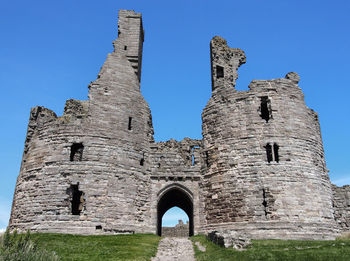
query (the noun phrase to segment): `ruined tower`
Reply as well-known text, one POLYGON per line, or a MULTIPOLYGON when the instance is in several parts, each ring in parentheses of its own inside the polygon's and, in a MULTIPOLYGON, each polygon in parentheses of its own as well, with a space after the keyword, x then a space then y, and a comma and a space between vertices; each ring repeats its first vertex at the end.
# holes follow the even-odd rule
POLYGON ((316 113, 305 105, 303 94, 298 86, 299 76, 295 73, 288 73, 284 78, 269 80, 253 80, 249 86, 250 91, 236 91, 235 86, 238 67, 247 61, 243 50, 228 47, 225 40, 216 36, 211 41, 210 46, 212 81, 212 95, 202 113, 202 140, 186 138, 181 141, 154 142, 152 120, 149 107, 141 94, 140 88, 144 34, 141 14, 121 9, 119 13, 118 36, 114 43, 114 51, 108 55, 95 81, 89 85, 89 99, 85 101, 71 100, 66 101, 63 115, 59 118, 52 110, 39 106, 31 109, 21 168, 15 190, 9 226, 13 229, 49 232, 88 234, 135 233, 153 233, 162 234, 162 218, 166 211, 175 206, 182 208, 189 216, 188 235, 218 230, 237 230, 256 238, 323 239, 334 238, 340 230, 347 230, 350 225, 350 217, 348 209, 349 187, 338 188, 331 185, 326 167, 318 117, 316 113))
POLYGON ((123 10, 119 12, 118 38, 114 43, 114 51, 109 54, 95 81, 89 85, 89 101, 67 100, 62 118, 57 117, 55 113, 45 108, 38 106, 31 110, 25 148, 20 172, 17 182, 10 222, 10 226, 41 231, 60 231, 76 233, 92 233, 103 227, 105 231, 111 230, 115 232, 142 231, 144 217, 142 210, 147 207, 148 187, 148 179, 145 175, 145 163, 148 152, 149 143, 153 141, 153 130, 150 110, 140 91, 142 48, 144 37, 141 14, 123 10))
POLYGON ((285 78, 270 80, 255 80, 250 83, 248 91, 238 91, 234 89, 238 67, 246 61, 243 50, 228 47, 225 40, 220 37, 214 37, 211 42, 212 96, 202 114, 203 126, 203 148, 206 160, 203 170, 207 227, 215 229, 219 227, 227 229, 246 230, 256 238, 265 238, 267 233, 276 237, 296 235, 300 232, 298 228, 302 228, 303 236, 313 238, 316 234, 323 235, 332 234, 335 225, 333 216, 331 187, 325 163, 323 147, 317 113, 305 106, 303 93, 298 86, 299 76, 295 73, 288 73, 285 78))

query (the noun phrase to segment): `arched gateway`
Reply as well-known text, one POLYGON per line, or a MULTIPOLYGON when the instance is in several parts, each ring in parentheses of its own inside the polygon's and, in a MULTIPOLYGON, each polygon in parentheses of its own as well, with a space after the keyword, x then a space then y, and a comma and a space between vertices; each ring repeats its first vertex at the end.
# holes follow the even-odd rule
POLYGON ((193 226, 193 195, 191 191, 184 186, 180 184, 175 183, 168 186, 164 188, 158 193, 157 214, 157 233, 160 237, 162 234, 162 218, 166 211, 175 206, 180 208, 185 211, 188 216, 189 220, 189 236, 192 236, 194 231, 193 226))

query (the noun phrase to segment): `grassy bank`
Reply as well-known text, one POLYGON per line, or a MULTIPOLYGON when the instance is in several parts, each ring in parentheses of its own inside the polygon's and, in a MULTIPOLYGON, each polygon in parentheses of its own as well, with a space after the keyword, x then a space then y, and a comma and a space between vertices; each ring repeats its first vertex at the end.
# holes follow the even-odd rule
POLYGON ((195 236, 191 238, 193 242, 199 242, 206 247, 206 251, 201 253, 195 245, 195 252, 197 261, 212 260, 218 261, 225 260, 286 260, 294 260, 321 261, 342 260, 346 261, 350 260, 350 240, 346 239, 331 241, 312 241, 290 240, 253 240, 252 245, 247 250, 241 251, 237 251, 232 249, 228 249, 218 246, 207 240, 205 236, 195 236))
MULTIPOLYGON (((148 234, 124 235, 83 236, 79 235, 53 234, 39 233, 30 235, 30 240, 33 241, 38 248, 49 253, 55 252, 61 261, 95 261, 135 260, 150 260, 152 256, 155 256, 160 237, 148 234)), ((246 251, 238 251, 231 249, 226 249, 216 245, 206 239, 203 235, 191 237, 192 242, 199 242, 206 247, 206 251, 201 253, 195 245, 196 261, 211 260, 209 261, 232 260, 291 260, 296 261, 303 260, 312 261, 350 260, 350 239, 341 239, 333 241, 317 241, 279 240, 253 240, 251 245, 246 251)))
POLYGON ((31 234, 31 239, 35 242, 38 247, 43 248, 49 251, 54 251, 59 256, 61 261, 99 261, 104 260, 108 261, 125 260, 150 260, 152 256, 155 256, 158 244, 160 238, 155 235, 146 234, 124 235, 83 236, 79 235, 53 234, 39 233, 37 234, 31 234))

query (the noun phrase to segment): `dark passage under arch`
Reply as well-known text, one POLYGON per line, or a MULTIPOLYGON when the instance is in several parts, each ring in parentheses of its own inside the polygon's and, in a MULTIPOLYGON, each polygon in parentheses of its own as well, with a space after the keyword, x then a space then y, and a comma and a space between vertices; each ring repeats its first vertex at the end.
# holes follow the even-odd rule
POLYGON ((175 185, 168 188, 160 195, 157 206, 157 233, 160 237, 162 234, 162 218, 166 211, 173 207, 178 207, 182 209, 187 215, 189 219, 189 236, 192 236, 194 232, 193 225, 193 205, 192 196, 183 188, 175 185))

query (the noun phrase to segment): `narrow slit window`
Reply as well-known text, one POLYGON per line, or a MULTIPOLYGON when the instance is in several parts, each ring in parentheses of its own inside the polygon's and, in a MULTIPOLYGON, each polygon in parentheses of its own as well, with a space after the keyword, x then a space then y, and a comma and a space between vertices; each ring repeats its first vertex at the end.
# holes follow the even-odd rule
POLYGON ((267 158, 268 163, 269 163, 273 160, 272 151, 272 147, 268 142, 266 146, 265 146, 267 158))
POLYGON ((128 126, 128 130, 132 130, 132 117, 129 117, 128 126))
POLYGON ((80 214, 83 209, 84 200, 83 197, 83 192, 79 190, 79 184, 75 185, 71 185, 71 193, 72 197, 71 204, 71 211, 72 215, 80 215, 80 214))
POLYGON ((279 152, 278 154, 279 147, 275 142, 273 146, 274 152, 274 158, 277 163, 279 162, 279 152))
POLYGON ((127 50, 127 46, 124 46, 124 50, 127 50))
POLYGON ((143 166, 144 164, 144 152, 143 155, 140 161, 140 166, 143 166))
POLYGON ((263 203, 262 203, 264 207, 264 212, 266 218, 267 216, 267 206, 268 206, 266 198, 266 192, 264 188, 263 187, 262 193, 263 191, 263 203))
POLYGON ((195 158, 194 153, 195 147, 192 147, 191 150, 191 165, 194 166, 195 164, 195 158))
POLYGON ((207 150, 205 153, 205 156, 206 166, 209 167, 209 154, 207 150))
POLYGON ((82 158, 84 147, 82 143, 73 143, 71 147, 70 160, 71 161, 81 161, 82 159, 82 158))
POLYGON ((271 117, 270 102, 270 101, 266 95, 265 97, 261 97, 261 106, 260 104, 261 115, 260 115, 262 119, 266 120, 267 123, 271 117))
POLYGON ((216 75, 217 79, 225 77, 224 76, 224 68, 222 66, 216 65, 216 75))

